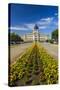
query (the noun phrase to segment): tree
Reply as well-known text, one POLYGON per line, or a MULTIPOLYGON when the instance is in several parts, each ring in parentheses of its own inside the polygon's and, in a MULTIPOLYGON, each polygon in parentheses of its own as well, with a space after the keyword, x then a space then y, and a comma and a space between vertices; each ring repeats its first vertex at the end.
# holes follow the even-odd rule
POLYGON ((23 41, 23 40, 20 36, 15 33, 10 33, 10 42, 19 42, 23 41))
POLYGON ((52 34, 52 39, 55 39, 53 40, 58 41, 58 29, 57 29, 53 31, 52 34))

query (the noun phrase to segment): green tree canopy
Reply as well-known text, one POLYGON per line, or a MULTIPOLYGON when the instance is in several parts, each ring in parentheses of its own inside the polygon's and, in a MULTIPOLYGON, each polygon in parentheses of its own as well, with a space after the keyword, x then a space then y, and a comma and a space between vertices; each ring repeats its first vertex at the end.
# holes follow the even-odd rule
POLYGON ((10 33, 10 41, 14 41, 15 42, 19 41, 23 41, 20 36, 15 33, 10 33))
POLYGON ((52 39, 58 40, 58 29, 57 29, 53 31, 52 34, 52 39))

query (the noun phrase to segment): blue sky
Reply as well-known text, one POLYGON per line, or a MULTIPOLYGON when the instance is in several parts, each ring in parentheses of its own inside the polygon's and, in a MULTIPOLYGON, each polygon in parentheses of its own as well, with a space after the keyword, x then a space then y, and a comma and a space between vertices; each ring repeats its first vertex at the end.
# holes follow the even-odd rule
POLYGON ((10 9, 9 10, 10 19, 10 23, 9 30, 10 28, 11 32, 15 32, 20 35, 26 34, 27 33, 32 32, 32 30, 35 24, 37 24, 39 28, 39 32, 47 34, 51 34, 52 31, 58 28, 58 7, 56 6, 50 6, 36 5, 28 5, 24 4, 26 5, 20 4, 9 4, 10 9))

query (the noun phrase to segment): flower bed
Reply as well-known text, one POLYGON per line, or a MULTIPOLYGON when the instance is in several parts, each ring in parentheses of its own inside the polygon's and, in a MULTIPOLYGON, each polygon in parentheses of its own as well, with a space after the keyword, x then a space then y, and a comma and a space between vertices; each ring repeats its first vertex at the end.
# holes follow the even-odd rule
POLYGON ((26 85, 31 85, 46 84, 54 84, 58 83, 58 65, 57 60, 53 59, 50 55, 46 53, 46 51, 41 45, 37 44, 33 44, 26 52, 26 53, 23 54, 21 58, 18 59, 14 65, 13 63, 10 67, 9 80, 9 85, 11 86, 26 85))
POLYGON ((47 53, 45 49, 41 46, 39 46, 40 57, 40 61, 41 60, 43 64, 43 68, 46 82, 46 84, 54 84, 58 83, 58 64, 57 60, 56 60, 48 54, 47 53))

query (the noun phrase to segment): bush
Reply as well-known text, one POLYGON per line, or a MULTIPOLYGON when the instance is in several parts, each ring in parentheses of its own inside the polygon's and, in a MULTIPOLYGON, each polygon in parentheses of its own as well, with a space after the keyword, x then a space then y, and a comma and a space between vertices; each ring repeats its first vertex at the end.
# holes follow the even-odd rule
POLYGON ((54 43, 54 41, 52 40, 49 41, 50 43, 54 43))

